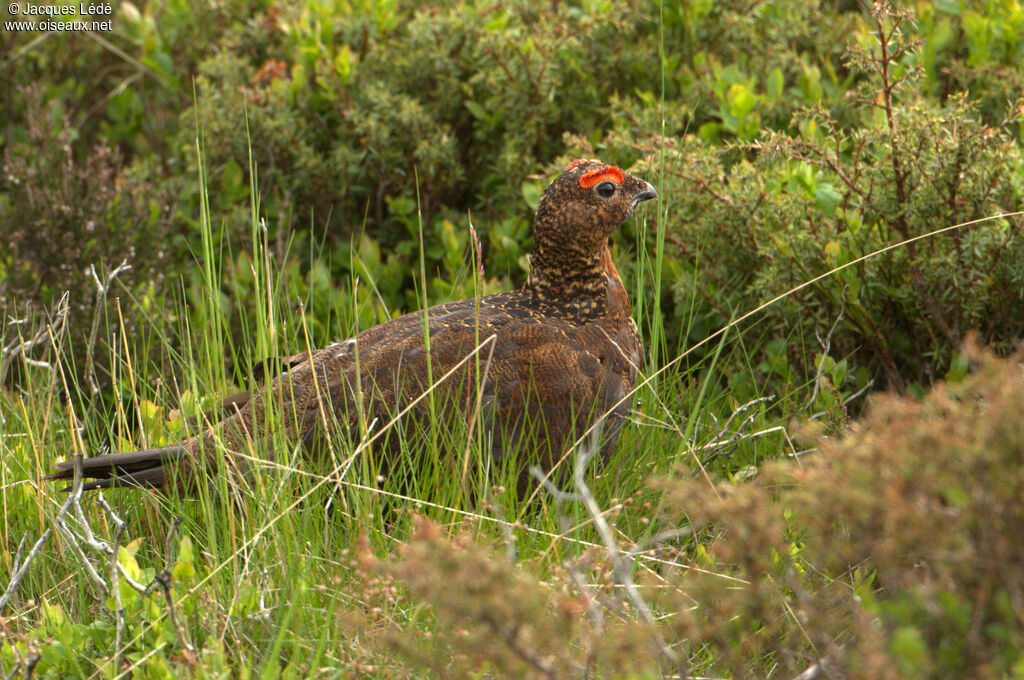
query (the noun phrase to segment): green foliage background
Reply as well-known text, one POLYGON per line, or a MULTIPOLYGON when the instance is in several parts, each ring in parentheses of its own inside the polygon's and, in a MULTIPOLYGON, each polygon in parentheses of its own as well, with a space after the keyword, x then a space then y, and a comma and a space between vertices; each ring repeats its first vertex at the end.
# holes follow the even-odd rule
MULTIPOLYGON (((757 302, 900 239, 1018 207, 1022 191, 1019 110, 1022 10, 1017 2, 923 3, 890 40, 885 65, 876 60, 872 18, 857 7, 788 0, 762 3, 579 2, 540 8, 534 3, 459 3, 425 9, 401 2, 223 3, 195 8, 189 2, 117 6, 113 32, 101 41, 73 33, 34 41, 31 33, 4 32, 2 150, 6 169, 0 182, 0 217, 9 245, 0 280, 4 306, 44 308, 67 289, 84 289, 88 264, 110 269, 126 256, 134 270, 120 280, 138 296, 158 297, 192 276, 200 206, 196 142, 204 155, 217 243, 228 252, 222 284, 230 308, 247 304, 244 252, 248 251, 250 187, 255 187, 277 259, 287 264, 289 289, 316 310, 327 292, 318 281, 343 280, 355 272, 375 282, 380 295, 358 313, 363 326, 420 303, 414 288, 418 224, 426 226, 429 302, 465 296, 470 222, 482 236, 488 293, 523 281, 529 244, 529 212, 545 179, 576 155, 595 155, 647 174, 661 188, 663 229, 624 234, 615 252, 649 251, 659 274, 623 267, 635 291, 657 302, 667 337, 654 336, 653 359, 700 341, 757 302)), ((755 380, 797 384, 815 373, 819 336, 843 313, 832 354, 850 359, 839 385, 859 390, 870 377, 897 389, 919 389, 945 374, 963 333, 976 327, 991 344, 1005 347, 1022 330, 1019 218, 926 240, 849 269, 775 305, 758 352, 772 366, 755 380)), ((351 329, 326 321, 322 338, 345 335, 351 329)), ((189 304, 205 305, 191 285, 189 304)))

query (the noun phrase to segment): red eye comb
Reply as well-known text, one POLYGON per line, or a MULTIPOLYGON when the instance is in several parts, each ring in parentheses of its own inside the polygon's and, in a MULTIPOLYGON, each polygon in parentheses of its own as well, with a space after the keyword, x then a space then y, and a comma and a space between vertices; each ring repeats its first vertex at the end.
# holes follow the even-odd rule
POLYGON ((622 184, 624 180, 624 176, 622 172, 618 167, 605 165, 594 169, 585 173, 580 179, 579 185, 583 188, 590 188, 603 181, 610 181, 617 184, 622 184))

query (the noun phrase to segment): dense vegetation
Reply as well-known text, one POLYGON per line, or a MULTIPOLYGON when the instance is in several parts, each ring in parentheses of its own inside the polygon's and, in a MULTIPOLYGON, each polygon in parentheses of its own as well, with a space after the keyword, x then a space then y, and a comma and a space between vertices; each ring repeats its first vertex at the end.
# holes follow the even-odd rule
POLYGON ((442 3, 228 0, 220 3, 116 3, 110 34, 0 32, 0 311, 0 493, 5 517, 0 554, 0 625, 0 673, 38 677, 653 677, 672 672, 721 677, 1024 678, 1024 594, 1021 590, 1022 374, 1015 346, 1024 329, 1024 140, 1024 6, 1016 0, 922 2, 903 8, 794 0, 442 3), (221 395, 255 383, 249 368, 264 359, 338 339, 405 310, 517 286, 526 276, 531 212, 547 179, 581 155, 619 164, 655 183, 661 200, 614 235, 613 253, 629 289, 647 352, 636 408, 616 454, 600 469, 582 447, 567 465, 581 465, 573 495, 540 488, 528 503, 505 472, 462 463, 479 453, 466 441, 442 442, 400 470, 401 487, 377 484, 370 446, 338 452, 339 468, 310 470, 296 459, 268 469, 256 495, 239 499, 220 488, 194 500, 116 492, 97 503, 63 498, 35 481, 62 452, 136 448, 171 440, 221 395), (476 277, 474 230, 482 245, 483 280, 476 277))

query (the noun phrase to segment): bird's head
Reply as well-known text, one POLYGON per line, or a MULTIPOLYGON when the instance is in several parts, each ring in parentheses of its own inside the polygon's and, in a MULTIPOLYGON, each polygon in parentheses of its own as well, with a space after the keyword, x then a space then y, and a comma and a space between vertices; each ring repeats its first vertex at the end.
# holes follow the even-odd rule
POLYGON ((545 256, 572 255, 589 259, 600 256, 606 246, 609 235, 631 215, 640 202, 657 198, 657 193, 651 184, 600 161, 582 159, 570 163, 562 174, 550 183, 543 193, 537 208, 534 229, 535 251, 546 251, 545 256))

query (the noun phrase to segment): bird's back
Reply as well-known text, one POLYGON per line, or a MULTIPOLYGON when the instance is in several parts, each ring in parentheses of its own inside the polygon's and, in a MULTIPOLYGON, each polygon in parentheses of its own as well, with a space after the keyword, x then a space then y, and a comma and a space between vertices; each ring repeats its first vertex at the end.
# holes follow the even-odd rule
MULTIPOLYGON (((496 458, 518 453, 523 460, 549 467, 600 417, 605 417, 602 440, 605 452, 613 446, 631 400, 627 396, 635 385, 640 345, 623 290, 620 298, 612 299, 621 284, 615 271, 609 275, 609 303, 602 314, 593 318, 577 317, 536 301, 527 289, 434 306, 425 311, 413 312, 367 330, 346 341, 288 360, 292 368, 274 380, 269 393, 282 409, 283 420, 291 435, 315 448, 336 424, 343 428, 382 427, 407 408, 404 427, 430 427, 479 414, 496 458)), ((255 423, 264 421, 265 392, 251 401, 225 429, 226 439, 237 447, 246 447, 255 423)))

